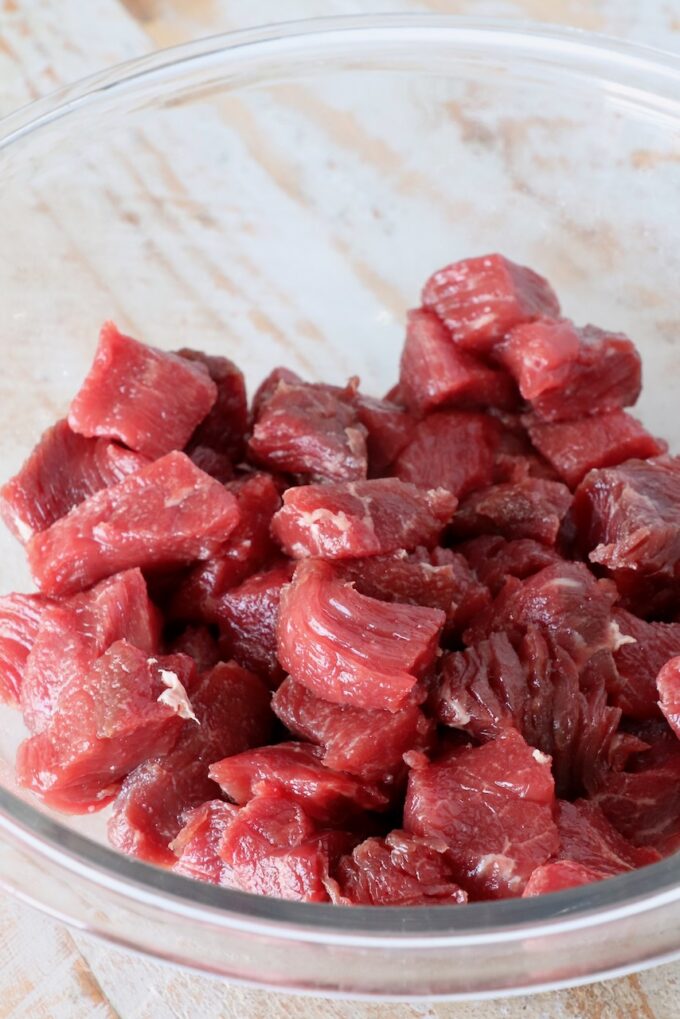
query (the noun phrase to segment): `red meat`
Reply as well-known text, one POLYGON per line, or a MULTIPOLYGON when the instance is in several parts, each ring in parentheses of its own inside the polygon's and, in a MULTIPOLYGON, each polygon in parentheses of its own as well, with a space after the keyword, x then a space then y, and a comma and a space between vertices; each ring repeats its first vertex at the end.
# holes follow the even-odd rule
POLYGON ((220 651, 218 643, 208 627, 203 625, 189 625, 169 644, 168 653, 175 654, 179 653, 186 654, 194 660, 199 674, 202 674, 215 666, 220 660, 220 651))
POLYGON ((532 897, 557 892, 602 880, 606 875, 595 869, 568 860, 564 861, 558 860, 538 867, 532 872, 531 876, 524 889, 523 897, 532 897))
POLYGON ((148 463, 147 458, 106 439, 86 438, 73 432, 66 421, 62 419, 46 431, 18 473, 0 489, 0 511, 7 526, 20 541, 25 542, 38 532, 44 531, 86 498, 103 488, 119 482, 148 463))
POLYGON ((274 517, 272 527, 274 535, 288 554, 295 557, 318 556, 329 559, 353 558, 390 553, 399 549, 412 549, 421 544, 429 546, 436 543, 445 525, 451 518, 457 504, 455 497, 444 489, 423 490, 396 479, 379 479, 366 481, 292 488, 284 492, 284 506, 274 517))
POLYGON ((423 305, 434 310, 447 327, 453 340, 466 349, 487 353, 517 324, 529 321, 541 315, 557 316, 560 309, 558 299, 547 281, 529 268, 519 265, 496 253, 453 263, 434 273, 425 284, 422 294, 423 305))
POLYGON ((382 810, 388 805, 388 798, 376 785, 369 785, 346 773, 331 770, 323 764, 324 753, 320 748, 301 743, 289 742, 251 750, 228 757, 212 765, 210 772, 211 778, 218 783, 229 799, 238 804, 246 804, 257 794, 280 794, 300 804, 308 816, 323 824, 340 824, 353 815, 368 810, 382 810))
POLYGON ((545 862, 559 849, 559 837, 552 815, 555 799, 549 758, 528 746, 517 732, 511 729, 487 745, 460 749, 440 762, 425 765, 411 771, 404 809, 404 827, 417 835, 441 838, 448 846, 453 876, 470 894, 483 899, 520 896, 534 869, 545 862))
POLYGON ((590 471, 574 495, 573 516, 581 547, 590 552, 590 560, 613 571, 628 570, 637 575, 653 575, 654 581, 675 580, 680 554, 680 457, 645 460, 632 460, 616 467, 590 471))
POLYGON ((41 595, 21 594, 15 593, 0 597, 0 701, 13 705, 19 705, 27 659, 37 637, 42 617, 50 602, 41 595))
POLYGON ((156 610, 149 600, 145 581, 139 570, 131 570, 102 581, 90 590, 58 603, 49 604, 42 613, 39 628, 25 666, 21 695, 21 706, 25 722, 30 732, 37 733, 49 725, 61 691, 73 682, 82 682, 95 662, 115 641, 126 640, 149 655, 155 654, 158 648, 160 621, 156 610))
POLYGON ((169 844, 179 834, 186 811, 218 795, 219 790, 209 776, 209 765, 226 755, 235 754, 262 743, 270 736, 272 718, 267 691, 257 677, 232 663, 220 663, 202 679, 191 696, 191 706, 195 717, 187 720, 174 746, 166 754, 149 758, 127 776, 116 799, 108 827, 109 840, 120 850, 148 861, 168 865, 175 861, 169 844))
POLYGON ((656 682, 659 695, 659 708, 680 740, 680 656, 669 659, 661 669, 657 677, 656 682))
POLYGON ((469 627, 465 635, 466 643, 473 644, 495 632, 506 631, 514 644, 523 637, 530 626, 536 627, 550 636, 556 645, 563 647, 579 669, 600 650, 614 651, 618 646, 620 637, 618 628, 612 626, 611 610, 617 596, 613 585, 607 581, 597 581, 585 565, 566 561, 546 567, 522 582, 511 577, 491 606, 469 627))
POLYGON ((412 412, 420 414, 451 406, 485 406, 510 408, 515 406, 518 398, 516 388, 506 373, 490 367, 452 342, 449 332, 433 312, 423 308, 409 311, 406 338, 401 357, 399 390, 405 404, 412 412))
POLYGON ((257 673, 273 687, 277 686, 285 676, 277 659, 277 630, 282 589, 292 580, 293 564, 285 561, 264 572, 252 575, 238 587, 229 590, 214 602, 214 618, 220 627, 221 635, 220 645, 224 656, 234 658, 240 665, 257 673))
POLYGON ((334 481, 357 480, 367 477, 366 430, 359 420, 356 409, 353 405, 354 390, 349 386, 343 395, 334 387, 281 380, 272 394, 260 403, 259 411, 248 446, 250 456, 254 462, 269 469, 334 481))
POLYGON ((366 428, 369 477, 380 477, 394 461, 411 437, 416 421, 412 414, 397 404, 386 400, 381 400, 357 394, 356 408, 359 421, 366 428))
POLYGON ((562 558, 556 551, 531 539, 518 539, 509 541, 499 536, 483 535, 459 545, 457 550, 462 553, 478 577, 481 583, 487 587, 494 596, 499 593, 508 577, 513 577, 523 580, 547 566, 561 562, 562 558))
POLYGON ((527 421, 528 430, 534 445, 552 465, 564 481, 572 488, 576 487, 591 469, 615 466, 629 459, 654 457, 667 451, 667 443, 650 435, 636 419, 621 410, 615 410, 592 418, 586 417, 570 421, 545 422, 534 416, 527 421))
POLYGON ((621 708, 624 714, 637 719, 658 718, 659 712, 656 677, 667 661, 680 653, 680 623, 647 622, 618 607, 614 612, 614 619, 622 636, 614 655, 616 670, 608 686, 608 690, 611 702, 621 708))
POLYGON ((428 606, 444 611, 447 616, 446 632, 456 632, 465 628, 477 614, 489 604, 490 598, 487 588, 478 581, 463 556, 449 549, 439 548, 428 550, 421 547, 411 553, 401 550, 388 556, 378 556, 343 561, 340 572, 344 578, 353 582, 356 590, 369 597, 382 600, 428 606))
POLYGON ((238 808, 220 800, 212 800, 192 809, 187 813, 183 827, 170 846, 177 859, 173 869, 181 875, 195 879, 231 887, 237 887, 232 871, 219 854, 219 850, 228 828, 238 814, 238 808))
POLYGON ((225 484, 233 479, 234 471, 230 458, 225 454, 204 446, 196 446, 187 454, 195 466, 221 483, 225 484))
POLYGON ((560 857, 597 871, 603 876, 614 875, 656 862, 660 859, 660 855, 653 849, 637 847, 628 842, 610 823, 598 805, 588 800, 581 799, 573 802, 559 801, 556 817, 560 840, 560 857))
POLYGON ((614 827, 635 846, 650 846, 662 849, 666 841, 680 835, 680 744, 672 734, 669 739, 661 740, 649 750, 634 757, 625 771, 610 771, 602 776, 600 783, 592 798, 601 808, 614 827))
POLYGON ((175 449, 182 449, 200 422, 204 420, 215 403, 218 390, 205 368, 175 355, 161 351, 121 334, 112 322, 107 322, 102 328, 92 368, 70 406, 68 422, 73 431, 87 437, 100 436, 118 439, 130 448, 151 458, 161 457, 175 449))
POLYGON ((245 449, 245 438, 248 427, 248 409, 245 382, 242 372, 234 363, 225 357, 208 355, 188 348, 183 348, 176 353, 186 360, 204 366, 217 388, 216 401, 207 415, 194 431, 188 445, 189 450, 205 447, 225 455, 234 463, 239 463, 245 449))
POLYGON ((641 360, 633 344, 624 334, 609 332, 590 325, 579 329, 567 319, 541 319, 535 322, 516 326, 498 351, 499 357, 518 383, 520 391, 538 417, 548 421, 577 419, 584 416, 606 413, 635 403, 641 388, 641 360))
POLYGON ((403 756, 407 751, 424 749, 429 743, 432 725, 413 700, 396 712, 381 710, 363 710, 348 706, 334 704, 317 697, 289 676, 274 694, 272 705, 275 714, 294 735, 320 745, 324 750, 323 762, 329 768, 354 774, 368 782, 381 781, 388 785, 404 771, 403 756), (380 739, 376 740, 376 732, 380 732, 380 739))
POLYGON ((427 489, 446 488, 459 499, 476 490, 490 485, 493 479, 495 453, 499 438, 499 429, 493 419, 481 413, 455 411, 432 414, 416 425, 411 439, 397 458, 392 472, 403 481, 412 483, 427 489))
POLYGON ((330 865, 328 848, 315 825, 299 806, 279 795, 256 796, 242 808, 227 829, 221 844, 220 855, 231 870, 239 887, 250 892, 301 901, 329 901, 326 886, 330 865))
POLYGON ((78 591, 115 572, 136 566, 143 568, 164 567, 210 558, 225 541, 238 522, 239 512, 235 497, 216 481, 196 468, 184 453, 173 452, 147 466, 122 482, 90 497, 47 530, 33 537, 27 547, 30 568, 42 591, 52 594, 68 594, 78 591))
POLYGON ((461 537, 470 537, 488 533, 512 540, 525 538, 532 539, 548 546, 555 545, 561 524, 571 505, 571 495, 567 487, 559 482, 535 478, 527 478, 520 481, 498 484, 472 493, 460 504, 454 520, 454 532, 461 537))
POLYGON ((284 366, 276 366, 263 380, 255 392, 252 401, 251 415, 254 420, 258 418, 263 408, 276 392, 280 382, 284 382, 291 386, 304 383, 302 378, 294 371, 284 366))
POLYGON ((46 729, 20 745, 17 756, 17 778, 20 784, 31 789, 49 806, 71 813, 91 812, 102 808, 115 796, 122 779, 147 758, 169 751, 179 736, 187 709, 186 690, 195 682, 195 666, 189 657, 179 655, 156 658, 122 640, 111 645, 86 673, 76 677, 59 691, 54 712, 46 729))
POLYGON ((181 581, 175 590, 169 613, 175 618, 199 621, 216 622, 215 601, 227 591, 243 582, 250 574, 264 566, 278 551, 270 534, 271 520, 282 502, 277 487, 270 474, 257 473, 231 483, 227 488, 236 498, 239 514, 238 522, 220 549, 217 555, 195 566, 181 581))
POLYGON ((359 708, 396 710, 404 705, 417 680, 434 662, 440 632, 446 619, 443 612, 425 607, 385 603, 363 596, 341 581, 330 565, 317 559, 299 563, 292 583, 282 593, 278 630, 278 658, 284 669, 318 696, 335 703, 347 703, 359 708))
POLYGON ((350 856, 342 857, 335 871, 335 881, 328 883, 332 900, 341 905, 369 905, 392 906, 428 905, 456 905, 467 901, 467 895, 454 880, 452 868, 447 859, 447 846, 442 840, 414 836, 396 829, 384 838, 369 838, 355 848, 350 856))

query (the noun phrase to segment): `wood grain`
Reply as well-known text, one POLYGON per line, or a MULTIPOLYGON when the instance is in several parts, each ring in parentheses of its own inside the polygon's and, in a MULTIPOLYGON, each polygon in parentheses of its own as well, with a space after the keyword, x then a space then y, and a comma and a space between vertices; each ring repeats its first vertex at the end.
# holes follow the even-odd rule
MULTIPOLYGON (((15 902, 0 897, 0 1018, 5 1019, 204 1019, 502 1019, 677 1019, 680 1015, 680 964, 569 991, 485 1003, 363 1004, 273 994, 230 986, 129 955, 67 929, 15 902)), ((210 33, 298 17, 364 12, 368 6, 358 0, 84 0, 0 0, 0 114, 6 113, 63 83, 153 49, 210 33)), ((174 275, 188 302, 204 308, 202 328, 218 330, 221 323, 210 293, 223 289, 234 299, 246 279, 259 271, 253 260, 243 254, 243 281, 228 278, 205 240, 220 224, 204 222, 200 231, 194 225, 197 203, 191 191, 190 176, 170 166, 148 137, 145 166, 126 166, 140 193, 140 207, 122 210, 134 228, 147 201, 162 209, 168 232, 179 240, 181 257, 197 267, 191 278, 158 247, 148 252, 157 271, 174 275)), ((606 32, 680 50, 680 18, 676 5, 659 0, 619 2, 615 0, 486 0, 483 14, 536 19, 606 32)), ((335 146, 361 157, 376 174, 393 165, 398 156, 385 141, 371 137, 351 115, 332 110, 306 90, 292 86, 278 97, 292 114, 332 136, 335 146)), ((232 105, 228 116, 280 195, 303 209, 306 197, 300 193, 294 171, 281 160, 244 106, 232 105)), ((338 256, 345 260, 368 296, 399 314, 403 305, 400 289, 353 252, 345 234, 339 231, 334 242, 338 256)), ((481 11, 477 0, 372 0, 371 11, 426 11, 471 14, 481 11)), ((41 194, 46 227, 70 259, 83 258, 76 235, 57 204, 41 194)), ((134 296, 107 282, 96 264, 87 259, 93 287, 101 289, 120 321, 135 328, 134 296)), ((273 298, 311 343, 323 343, 323 326, 271 280, 273 298)), ((251 309, 248 329, 268 333, 285 353, 286 339, 275 318, 251 309)), ((433 183, 417 173, 405 171, 393 179, 395 188, 410 196, 422 190, 433 196, 433 183)), ((434 190, 440 215, 454 218, 458 212, 455 202, 434 190)), ((107 198, 120 214, 121 197, 112 181, 107 198)))

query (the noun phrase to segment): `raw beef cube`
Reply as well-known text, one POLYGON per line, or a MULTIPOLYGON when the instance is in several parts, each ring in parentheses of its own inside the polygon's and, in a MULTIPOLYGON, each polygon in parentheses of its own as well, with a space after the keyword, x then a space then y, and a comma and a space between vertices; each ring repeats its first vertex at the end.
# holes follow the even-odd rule
POLYGON ((369 476, 376 477, 383 475, 409 440, 417 420, 405 408, 387 400, 381 400, 357 394, 356 408, 359 421, 366 429, 369 476))
POLYGON ((672 658, 680 654, 680 623, 647 622, 618 607, 614 612, 614 621, 618 625, 621 636, 618 647, 614 652, 615 672, 608 686, 609 697, 612 703, 621 708, 624 714, 636 719, 647 719, 658 718, 659 712, 656 678, 663 666, 672 658))
POLYGON ((369 597, 386 601, 401 602, 441 609, 447 616, 446 632, 456 632, 464 628, 480 611, 488 606, 490 598, 487 588, 478 581, 463 556, 449 549, 437 548, 430 550, 420 547, 411 553, 401 550, 388 556, 377 556, 343 561, 341 573, 344 578, 353 582, 357 591, 369 597))
POLYGON ((37 637, 42 617, 50 601, 40 595, 14 593, 0 597, 0 701, 18 706, 21 692, 27 659, 37 637))
POLYGON ((407 751, 425 749, 430 741, 432 725, 413 700, 396 712, 381 710, 363 710, 348 706, 334 704, 316 697, 302 684, 288 677, 274 694, 272 707, 276 715, 293 734, 324 747, 324 765, 332 769, 356 775, 368 782, 381 781, 386 784, 392 783, 404 771, 403 756, 407 751), (381 739, 374 738, 379 731, 381 739))
POLYGON ((659 861, 660 856, 654 849, 633 846, 613 827, 597 804, 588 800, 580 799, 572 803, 565 801, 559 801, 556 818, 560 839, 559 857, 599 871, 602 876, 614 875, 659 861))
POLYGON ((189 442, 189 449, 193 451, 198 447, 206 447, 226 455, 234 464, 239 462, 245 450, 245 438, 248 427, 248 409, 245 382, 242 372, 234 363, 225 357, 208 355, 202 352, 183 348, 176 353, 185 360, 204 366, 217 389, 216 401, 207 415, 194 431, 189 442))
POLYGON ((672 734, 669 739, 661 740, 648 751, 635 756, 625 771, 605 773, 592 798, 601 808, 614 827, 628 840, 636 846, 649 846, 662 849, 666 840, 677 836, 680 832, 680 744, 672 734))
POLYGON ((227 455, 205 446, 196 446, 187 454, 195 466, 223 484, 231 481, 234 473, 232 462, 227 455))
POLYGON ((570 507, 572 498, 567 486, 559 482, 533 478, 520 481, 499 484, 478 490, 467 497, 458 508, 453 524, 455 534, 463 538, 488 533, 512 540, 529 538, 551 547, 556 542, 562 522, 570 507))
POLYGON ((221 657, 218 642, 206 625, 189 625, 169 644, 168 653, 175 654, 179 653, 187 655, 193 659, 200 675, 212 668, 219 662, 221 657))
POLYGON ((294 371, 284 366, 276 366, 264 379, 254 393, 251 413, 252 419, 256 420, 267 402, 273 397, 277 390, 280 382, 284 382, 292 387, 301 384, 305 384, 302 378, 294 371))
POLYGON ((243 808, 227 829, 220 848, 221 856, 232 872, 240 889, 254 893, 301 901, 329 901, 326 886, 330 865, 328 849, 316 826, 299 805, 279 795, 256 796, 243 808))
POLYGON ((232 657, 245 668, 252 670, 262 677, 272 686, 277 686, 285 676, 277 659, 277 631, 282 590, 292 579, 294 565, 287 560, 264 572, 253 574, 239 586, 228 591, 215 601, 215 620, 219 625, 221 633, 220 646, 225 657, 232 657))
POLYGON ((174 593, 169 613, 175 618, 199 621, 217 622, 214 602, 225 592, 243 582, 249 575, 263 566, 277 554, 277 548, 270 534, 271 520, 282 502, 277 487, 270 474, 257 473, 231 483, 227 488, 236 498, 239 514, 238 522, 216 556, 196 566, 182 579, 174 593))
POLYGON ((294 557, 317 556, 328 559, 339 559, 386 554, 401 549, 411 550, 420 544, 430 546, 436 543, 445 525, 452 517, 458 501, 451 493, 441 488, 426 491, 396 479, 385 478, 360 482, 304 486, 288 489, 284 494, 284 507, 274 516, 272 527, 274 535, 288 554, 294 557))
POLYGON ((564 861, 559 860, 542 865, 534 870, 523 892, 523 897, 532 897, 557 892, 602 880, 606 875, 595 869, 568 860, 564 861))
POLYGON ((49 604, 42 613, 39 628, 26 662, 21 693, 21 704, 24 720, 30 732, 37 733, 47 727, 55 710, 61 691, 72 682, 82 682, 98 658, 115 642, 125 640, 149 655, 157 653, 160 632, 160 617, 148 597, 146 584, 140 570, 131 570, 106 579, 88 591, 57 603, 49 604))
POLYGON ((494 459, 499 437, 499 428, 492 418, 481 413, 454 411, 432 414, 416 425, 411 439, 395 461, 393 472, 400 479, 428 489, 444 487, 451 492, 460 499, 477 489, 490 485, 493 479, 494 459))
POLYGON ((589 559, 612 570, 627 569, 639 574, 654 574, 654 581, 666 578, 675 581, 680 553, 680 457, 665 457, 651 460, 631 460, 616 467, 590 471, 575 493, 573 508, 573 517, 581 545, 590 552, 589 559))
POLYGON ((510 408, 516 405, 518 399, 515 385, 506 373, 492 368, 454 344, 448 331, 433 312, 423 308, 409 311, 406 338, 401 357, 399 390, 405 404, 412 412, 420 414, 450 406, 485 406, 510 408))
POLYGON ((498 424, 500 432, 495 451, 493 475, 493 483, 513 482, 534 478, 556 481, 561 480, 551 464, 539 454, 530 441, 521 417, 519 415, 497 412, 492 417, 498 424))
POLYGON ((335 880, 329 883, 329 890, 333 901, 340 905, 369 905, 392 906, 429 905, 456 905, 467 901, 467 895, 454 880, 451 866, 447 860, 447 846, 442 840, 414 836, 396 829, 384 838, 370 838, 358 845, 349 856, 342 857, 335 871, 335 880))
POLYGON ((517 324, 529 321, 541 315, 554 316, 559 314, 559 302, 547 280, 528 268, 517 264, 496 253, 452 263, 434 273, 427 281, 422 292, 422 304, 432 309, 446 325, 452 338, 464 348, 486 353, 517 324))
POLYGON ((205 368, 177 356, 146 345, 120 333, 112 322, 106 322, 102 328, 92 368, 70 406, 68 422, 73 431, 87 437, 100 436, 118 439, 130 448, 151 458, 161 457, 173 450, 183 448, 200 422, 204 420, 215 403, 218 390, 205 368))
POLYGON ((425 607, 386 603, 363 596, 341 580, 330 565, 320 560, 306 560, 298 564, 293 581, 282 593, 278 629, 278 659, 286 671, 323 699, 360 708, 397 710, 405 704, 418 679, 433 663, 445 617, 443 612, 425 607))
POLYGON ((545 567, 562 561, 562 557, 553 549, 531 539, 518 539, 509 541, 499 536, 483 535, 456 547, 463 554, 483 585, 487 587, 494 596, 498 594, 508 577, 516 577, 522 581, 545 567))
POLYGON ((585 417, 570 421, 545 422, 536 417, 528 418, 527 427, 533 444, 553 466, 563 480, 572 488, 576 487, 591 469, 615 466, 631 458, 646 459, 666 452, 668 444, 651 436, 636 419, 620 409, 593 417, 585 417))
POLYGON ((624 334, 605 331, 589 324, 580 329, 567 319, 542 319, 517 326, 497 352, 503 363, 517 381, 521 393, 539 417, 548 421, 577 419, 585 416, 605 413, 635 403, 641 388, 641 360, 633 344, 624 334))
POLYGON ((483 899, 520 896, 533 870, 557 852, 559 845, 558 832, 552 816, 555 800, 549 758, 528 746, 515 730, 510 729, 483 746, 462 748, 441 762, 425 764, 411 771, 404 810, 404 826, 408 832, 442 839, 448 846, 453 875, 470 894, 483 899))
POLYGON ((218 800, 212 800, 192 809, 187 813, 183 827, 170 846, 177 859, 173 870, 181 875, 215 884, 231 887, 238 887, 230 869, 220 855, 219 850, 228 828, 238 814, 238 810, 234 805, 218 800))
POLYGON ((87 497, 102 489, 118 482, 148 463, 147 458, 106 439, 85 438, 73 432, 66 421, 62 419, 46 431, 18 473, 0 489, 0 511, 8 528, 20 541, 25 542, 37 532, 43 531, 87 497))
POLYGON ((366 430, 359 420, 356 409, 353 405, 354 391, 350 386, 344 393, 334 387, 301 383, 291 383, 281 380, 272 395, 261 404, 248 445, 249 454, 254 462, 269 469, 334 481, 361 479, 367 476, 366 430))
POLYGON ((656 683, 659 695, 659 708, 680 740, 680 657, 676 657, 669 660, 662 668, 657 677, 656 683))
POLYGON ((184 453, 173 452, 148 465, 122 482, 90 497, 44 532, 34 536, 27 547, 29 562, 34 578, 43 592, 53 594, 72 594, 115 572, 137 566, 141 568, 164 567, 210 558, 226 540, 238 522, 239 512, 236 500, 224 487, 194 466, 184 453))
POLYGON ((19 783, 37 793, 47 805, 71 813, 83 813, 101 809, 114 797, 123 778, 147 758, 169 752, 181 732, 184 718, 190 717, 191 706, 185 691, 194 684, 195 666, 189 658, 179 655, 156 658, 122 640, 111 645, 86 673, 76 677, 61 690, 49 726, 20 745, 17 755, 17 776, 19 783))
POLYGON ((352 816, 367 810, 384 810, 388 804, 388 797, 375 785, 369 785, 348 774, 331 770, 323 764, 323 749, 308 744, 289 742, 251 750, 228 757, 212 765, 210 775, 230 800, 240 805, 247 803, 257 794, 280 794, 300 804, 308 816, 323 824, 340 824, 352 816))
POLYGON ((565 561, 548 566, 522 582, 511 577, 490 607, 473 623, 464 636, 466 643, 473 644, 495 632, 506 631, 514 644, 523 637, 530 626, 537 627, 565 650, 579 669, 600 650, 614 651, 619 645, 620 634, 617 626, 612 625, 611 610, 617 596, 614 586, 608 581, 598 581, 584 564, 565 561))
POLYGON ((232 663, 220 663, 200 680, 191 697, 192 717, 187 720, 175 744, 167 754, 148 758, 127 776, 116 799, 108 827, 109 839, 116 848, 147 861, 168 865, 175 861, 169 843, 179 834, 186 811, 218 795, 219 790, 209 776, 209 765, 227 755, 236 754, 266 741, 270 737, 272 720, 268 692, 257 677, 232 663))

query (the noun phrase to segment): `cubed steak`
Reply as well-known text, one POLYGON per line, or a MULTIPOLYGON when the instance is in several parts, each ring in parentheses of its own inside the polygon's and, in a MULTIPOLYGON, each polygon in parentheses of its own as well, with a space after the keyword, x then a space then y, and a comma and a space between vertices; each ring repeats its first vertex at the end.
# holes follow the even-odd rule
POLYGON ((25 543, 36 533, 45 530, 89 496, 102 489, 119 482, 148 463, 147 458, 107 439, 86 438, 73 432, 66 421, 62 420, 44 432, 39 442, 16 475, 0 489, 0 511, 7 526, 18 540, 25 543))
POLYGON ((239 463, 245 451, 245 441, 248 428, 248 408, 245 382, 243 374, 237 366, 226 357, 209 355, 189 348, 183 348, 176 353, 183 359, 205 367, 217 390, 216 400, 211 409, 191 435, 188 445, 189 452, 202 447, 227 456, 232 463, 239 463))
POLYGON ((387 787, 401 777, 405 769, 402 756, 410 750, 423 750, 429 746, 433 732, 433 725, 413 699, 395 713, 383 709, 367 710, 332 703, 316 696, 302 684, 288 676, 273 696, 272 705, 275 714, 291 733, 322 747, 324 752, 323 761, 326 766, 336 771, 348 772, 370 782, 380 781, 387 787), (376 732, 380 732, 380 739, 376 740, 376 732))
POLYGON ((410 439, 417 419, 406 409, 393 401, 376 399, 357 393, 355 405, 360 423, 366 428, 369 477, 378 477, 384 474, 410 439))
POLYGON ((404 811, 404 828, 415 835, 439 838, 446 843, 453 876, 462 887, 477 898, 486 899, 520 896, 534 869, 547 861, 559 850, 559 838, 553 815, 555 796, 549 758, 529 746, 515 730, 509 729, 491 742, 479 747, 464 747, 438 762, 420 764, 410 772, 404 811))
POLYGON ((195 683, 195 666, 191 659, 183 655, 153 657, 122 639, 111 645, 85 673, 77 676, 59 691, 54 711, 47 728, 21 743, 17 756, 17 777, 20 784, 32 790, 49 806, 70 813, 85 813, 101 809, 113 799, 124 776, 150 757, 168 752, 179 737, 185 718, 190 717, 191 705, 186 691, 195 683))
POLYGON ((356 847, 351 854, 341 857, 334 872, 334 878, 328 885, 332 901, 340 905, 366 905, 395 906, 426 905, 455 905, 467 902, 468 895, 455 881, 452 867, 447 858, 448 845, 440 839, 415 836, 400 830, 394 830, 384 838, 369 838, 356 847))
POLYGON ((171 848, 176 860, 173 867, 175 872, 184 876, 214 884, 230 887, 237 887, 233 873, 221 856, 219 850, 228 828, 238 814, 238 808, 221 800, 210 800, 188 811, 182 828, 171 844, 171 848))
POLYGON ((257 677, 232 663, 219 663, 198 682, 191 695, 191 717, 184 724, 175 744, 166 754, 151 756, 127 776, 116 799, 108 827, 109 839, 116 848, 150 862, 167 865, 175 862, 170 843, 179 833, 188 810, 219 795, 218 788, 209 776, 209 765, 227 755, 235 754, 263 743, 271 736, 272 718, 267 690, 257 677))
POLYGON ((497 484, 477 490, 464 499, 458 509, 453 522, 453 532, 460 538, 468 538, 486 534, 500 536, 509 540, 531 539, 547 546, 555 546, 562 523, 571 506, 572 498, 568 488, 560 482, 530 477, 522 480, 497 484))
POLYGON ((525 579, 547 566, 561 562, 563 558, 557 551, 531 539, 517 539, 509 541, 497 535, 481 535, 457 546, 458 552, 464 556, 482 584, 488 588, 492 595, 497 595, 509 577, 525 579))
POLYGON ((106 576, 131 567, 150 568, 186 564, 198 559, 207 559, 223 545, 238 522, 239 512, 236 498, 215 480, 196 468, 183 452, 172 452, 148 465, 122 482, 92 495, 46 531, 35 535, 28 544, 29 564, 37 584, 44 593, 66 595, 82 590, 106 576))
POLYGON ((578 488, 574 496, 573 516, 580 546, 592 562, 614 571, 629 571, 642 577, 649 576, 656 582, 676 582, 680 557, 680 457, 662 457, 650 460, 631 460, 616 467, 590 471, 578 488))
POLYGON ((305 560, 298 565, 292 583, 282 592, 278 630, 278 658, 284 669, 318 696, 335 703, 352 705, 360 708, 397 710, 405 704, 417 681, 432 664, 436 655, 439 637, 446 618, 444 612, 426 607, 387 603, 363 596, 339 578, 331 565, 319 560, 305 560))
POLYGON ((515 379, 522 394, 538 417, 547 421, 572 420, 591 415, 606 413, 635 403, 641 390, 641 360, 633 343, 624 334, 606 331, 588 324, 580 329, 567 319, 543 318, 537 321, 518 325, 497 350, 498 357, 515 379))
POLYGON ((602 880, 607 875, 603 875, 599 870, 566 860, 557 860, 538 867, 533 871, 522 894, 524 898, 554 893, 602 880))
POLYGON ((151 458, 161 457, 175 449, 183 449, 197 426, 205 419, 216 401, 218 390, 204 366, 167 352, 148 346, 120 333, 112 322, 107 322, 102 328, 92 368, 70 406, 68 422, 73 431, 86 437, 100 436, 117 439, 130 448, 151 458))
POLYGON ((333 481, 362 479, 367 477, 366 429, 360 422, 354 402, 355 391, 351 385, 343 392, 332 386, 285 381, 281 379, 271 395, 260 398, 259 409, 248 445, 249 458, 257 465, 276 471, 333 481))
POLYGON ((644 459, 657 456, 667 451, 667 443, 651 436, 635 418, 620 409, 592 417, 583 417, 569 421, 546 422, 533 415, 526 419, 527 428, 533 444, 553 467, 570 488, 574 489, 591 469, 611 467, 633 458, 644 459))
POLYGON ((500 431, 497 423, 486 414, 461 411, 432 413, 414 427, 411 439, 396 459, 393 470, 394 476, 427 489, 445 488, 458 498, 462 498, 475 490, 489 486, 493 480, 495 457, 500 431))
POLYGON ((308 816, 325 825, 340 825, 349 818, 364 811, 385 809, 388 805, 388 798, 377 785, 364 782, 350 774, 331 770, 323 762, 323 749, 305 743, 285 742, 235 754, 213 764, 210 769, 210 775, 232 802, 243 805, 257 795, 278 793, 300 804, 308 816))
POLYGON ((657 677, 656 683, 659 695, 659 708, 673 730, 680 740, 680 655, 666 662, 661 669, 657 677))
POLYGON ((639 720, 659 718, 659 698, 656 679, 661 669, 670 659, 680 655, 680 623, 648 622, 617 606, 612 617, 622 635, 614 654, 615 670, 608 684, 610 702, 621 708, 625 715, 639 720))
POLYGON ((284 494, 283 507, 273 518, 272 532, 287 554, 297 558, 316 556, 326 559, 339 559, 386 554, 401 549, 411 550, 420 545, 431 546, 436 544, 446 524, 450 521, 457 504, 456 497, 443 488, 425 490, 396 479, 387 478, 358 482, 303 486, 288 489, 284 494))
POLYGON ((15 593, 0 597, 0 701, 14 705, 19 704, 25 669, 29 654, 36 640, 44 612, 52 602, 40 595, 15 593))
POLYGON ((124 639, 150 656, 158 652, 161 621, 159 614, 149 598, 146 583, 140 571, 136 569, 118 574, 102 581, 90 590, 45 606, 25 664, 20 701, 25 723, 31 733, 40 732, 49 725, 62 689, 74 682, 82 681, 99 657, 114 643, 124 639))
POLYGON ((399 390, 406 405, 414 414, 423 414, 448 407, 498 407, 509 409, 515 407, 518 401, 517 389, 513 381, 505 372, 489 366, 454 343, 447 329, 433 312, 425 308, 409 311, 406 336, 400 363, 399 390))
POLYGON ((513 327, 541 316, 558 316, 560 309, 558 300, 547 280, 531 270, 495 253, 452 263, 434 273, 426 282, 422 292, 422 304, 433 310, 445 325, 452 339, 464 349, 485 353, 492 349, 513 327))

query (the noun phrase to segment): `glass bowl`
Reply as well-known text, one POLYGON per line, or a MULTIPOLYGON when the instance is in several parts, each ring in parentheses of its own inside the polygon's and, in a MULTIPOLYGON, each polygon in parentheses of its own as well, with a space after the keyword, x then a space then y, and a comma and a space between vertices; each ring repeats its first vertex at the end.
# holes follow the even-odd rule
MULTIPOLYGON (((642 350, 647 381, 639 411, 649 427, 680 445, 680 355, 678 200, 680 193, 680 62, 674 57, 578 33, 445 18, 388 16, 298 23, 207 39, 115 68, 20 111, 0 124, 0 332, 5 366, 0 384, 0 464, 3 477, 14 472, 43 428, 63 412, 90 360, 100 324, 106 317, 150 343, 169 348, 191 345, 236 358, 255 385, 273 364, 286 363, 308 376, 340 381, 357 372, 368 390, 383 392, 395 380, 405 309, 417 302, 419 286, 432 269, 460 257, 497 250, 548 275, 561 296, 566 314, 630 333, 642 350)), ((639 872, 545 898, 445 908, 353 909, 282 902, 195 883, 118 855, 105 846, 103 819, 54 817, 14 787, 12 760, 22 730, 15 714, 4 709, 0 717, 0 885, 51 914, 128 947, 232 979, 324 994, 396 997, 497 995, 569 984, 646 965, 680 951, 680 860, 672 858, 639 872)), ((4 591, 30 585, 20 548, 4 532, 0 540, 0 588, 4 591)))

